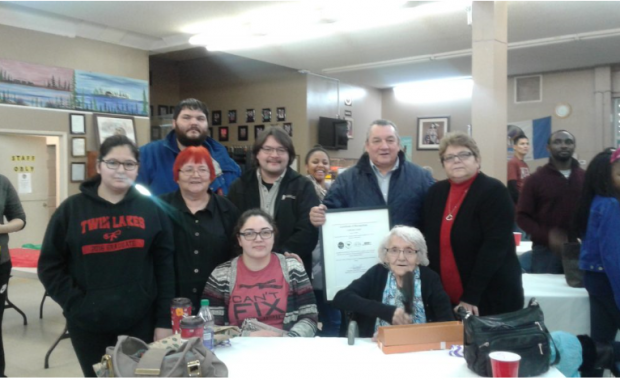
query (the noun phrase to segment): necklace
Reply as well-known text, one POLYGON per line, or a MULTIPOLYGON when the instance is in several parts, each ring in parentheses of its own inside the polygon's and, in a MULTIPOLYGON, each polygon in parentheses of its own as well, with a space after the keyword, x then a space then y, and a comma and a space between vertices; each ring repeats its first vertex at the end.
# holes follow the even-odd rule
POLYGON ((455 210, 459 205, 466 195, 469 189, 467 189, 463 194, 461 197, 461 198, 454 207, 451 207, 451 203, 449 199, 448 200, 448 209, 451 209, 445 219, 448 221, 454 220, 453 219, 453 215, 452 215, 455 210))

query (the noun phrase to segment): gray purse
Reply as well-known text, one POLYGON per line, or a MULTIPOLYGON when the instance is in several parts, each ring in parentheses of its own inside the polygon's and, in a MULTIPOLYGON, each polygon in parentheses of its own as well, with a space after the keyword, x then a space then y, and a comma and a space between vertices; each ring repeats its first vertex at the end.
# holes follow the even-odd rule
POLYGON ((228 371, 226 365, 212 352, 203 346, 199 338, 191 338, 177 349, 171 348, 152 348, 140 339, 126 336, 119 336, 116 346, 107 348, 102 360, 102 369, 98 376, 103 377, 228 377, 228 371))

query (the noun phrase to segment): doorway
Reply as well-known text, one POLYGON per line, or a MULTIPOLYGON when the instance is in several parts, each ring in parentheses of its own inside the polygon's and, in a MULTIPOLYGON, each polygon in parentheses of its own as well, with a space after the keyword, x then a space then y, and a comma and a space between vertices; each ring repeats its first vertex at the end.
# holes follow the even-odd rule
POLYGON ((66 134, 60 133, 54 135, 49 132, 26 131, 4 130, 0 129, 0 173, 7 177, 16 190, 26 214, 26 226, 23 230, 11 235, 10 248, 18 248, 26 244, 41 245, 51 215, 59 203, 67 197, 67 180, 66 170, 58 170, 66 165, 66 154, 66 134))

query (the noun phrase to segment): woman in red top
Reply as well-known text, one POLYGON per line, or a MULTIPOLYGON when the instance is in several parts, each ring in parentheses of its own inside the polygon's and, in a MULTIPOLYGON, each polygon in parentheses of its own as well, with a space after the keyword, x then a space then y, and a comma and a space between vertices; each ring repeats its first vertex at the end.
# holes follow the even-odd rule
POLYGON ((428 246, 429 267, 439 273, 444 287, 454 307, 462 306, 476 315, 493 315, 521 309, 524 303, 520 267, 516 254, 513 234, 514 206, 507 189, 501 182, 480 172, 481 162, 480 153, 475 141, 464 132, 452 132, 441 138, 439 156, 448 179, 437 183, 430 188, 424 203, 423 230, 428 246))

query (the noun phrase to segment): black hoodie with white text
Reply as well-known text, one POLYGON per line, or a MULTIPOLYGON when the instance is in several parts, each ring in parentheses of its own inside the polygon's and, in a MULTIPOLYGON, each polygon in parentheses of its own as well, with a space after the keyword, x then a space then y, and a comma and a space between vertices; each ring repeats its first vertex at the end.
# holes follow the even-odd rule
POLYGON ((83 183, 80 187, 81 193, 70 197, 60 205, 50 220, 44 239, 38 266, 38 275, 47 292, 62 308, 68 322, 89 331, 104 333, 122 332, 145 320, 154 319, 156 327, 170 328, 170 302, 174 295, 175 279, 173 261, 174 245, 171 225, 168 218, 152 199, 139 193, 134 187, 130 188, 124 199, 114 205, 99 196, 97 192, 101 179, 97 177, 83 183))

